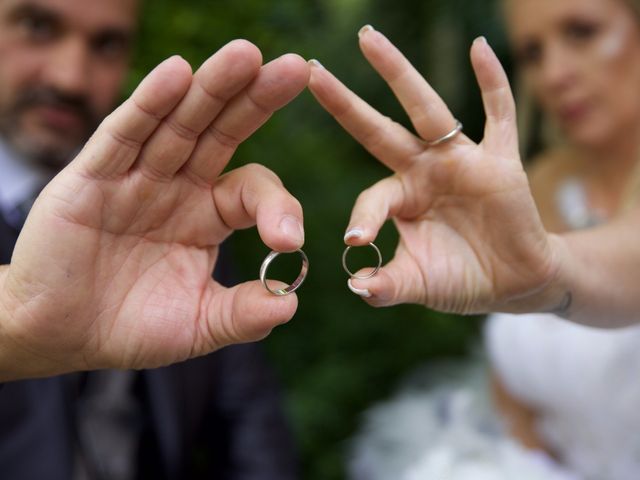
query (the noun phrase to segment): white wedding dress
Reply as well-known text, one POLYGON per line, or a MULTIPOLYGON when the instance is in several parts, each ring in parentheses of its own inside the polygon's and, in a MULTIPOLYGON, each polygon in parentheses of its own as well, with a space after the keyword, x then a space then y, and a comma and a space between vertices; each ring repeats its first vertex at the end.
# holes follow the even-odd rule
POLYGON ((525 450, 507 435, 500 420, 491 407, 487 364, 480 360, 463 364, 439 364, 426 367, 410 376, 392 399, 367 411, 362 427, 352 442, 348 465, 350 480, 584 480, 558 465, 544 453, 525 450))
MULTIPOLYGON (((509 437, 491 402, 489 388, 488 367, 482 357, 476 363, 454 366, 431 366, 409 378, 395 398, 370 410, 365 416, 364 426, 353 441, 349 463, 350 479, 359 480, 640 480, 640 326, 617 330, 600 330, 576 325, 550 314, 513 315, 497 314, 488 318, 485 330, 486 349, 491 367, 510 393, 538 411, 537 429, 542 440, 561 460, 561 464, 541 452, 526 450, 509 437)), ((558 194, 558 205, 568 223, 576 229, 594 222, 587 210, 584 194, 578 183, 568 182, 558 194)))
POLYGON ((538 431, 544 442, 562 458, 564 464, 587 480, 640 480, 640 327, 606 331, 579 326, 550 315, 522 315, 518 316, 496 315, 489 319, 486 330, 487 347, 493 367, 508 391, 540 413, 538 431))

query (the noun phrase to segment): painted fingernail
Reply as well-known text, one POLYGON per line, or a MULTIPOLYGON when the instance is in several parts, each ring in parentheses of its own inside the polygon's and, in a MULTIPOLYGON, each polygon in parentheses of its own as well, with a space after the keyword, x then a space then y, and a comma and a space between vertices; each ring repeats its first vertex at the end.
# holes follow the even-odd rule
POLYGON ((374 27, 368 24, 359 29, 358 36, 361 37, 367 32, 371 31, 375 31, 374 27))
POLYGON ((303 227, 301 223, 297 218, 293 216, 288 215, 283 217, 280 223, 279 227, 282 232, 288 237, 294 240, 296 244, 302 245, 304 242, 304 231, 303 227))
POLYGON ((326 68, 316 59, 312 59, 308 62, 311 66, 316 67, 323 69, 326 68))
POLYGON ((353 228, 349 230, 348 230, 344 237, 344 242, 346 242, 349 240, 362 237, 364 233, 362 229, 358 228, 353 228))
POLYGON ((368 289, 359 289, 354 287, 351 282, 351 278, 346 282, 348 283, 348 287, 350 291, 359 296, 364 298, 368 298, 372 297, 372 295, 368 289))

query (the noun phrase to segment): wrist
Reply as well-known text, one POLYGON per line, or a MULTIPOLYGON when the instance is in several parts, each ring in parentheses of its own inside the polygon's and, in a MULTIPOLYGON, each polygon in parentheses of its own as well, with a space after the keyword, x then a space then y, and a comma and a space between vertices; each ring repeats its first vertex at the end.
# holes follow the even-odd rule
POLYGON ((14 333, 19 320, 20 303, 12 296, 10 290, 7 286, 7 279, 9 271, 9 265, 0 266, 0 382, 4 382, 26 378, 39 377, 50 374, 38 356, 30 352, 25 347, 21 346, 14 333))
POLYGON ((10 333, 11 326, 15 320, 15 310, 13 303, 10 299, 6 285, 6 281, 9 268, 6 264, 0 267, 0 381, 13 380, 12 375, 10 374, 12 359, 15 358, 14 345, 10 333))
POLYGON ((573 296, 569 279, 570 250, 564 237, 556 234, 548 234, 548 243, 549 255, 548 268, 544 270, 537 287, 527 294, 510 302, 507 309, 508 313, 552 313, 565 318, 569 316, 574 307, 573 296))
POLYGON ((545 287, 541 290, 536 311, 543 313, 552 313, 565 318, 569 316, 574 307, 574 293, 572 290, 569 279, 571 256, 571 251, 564 236, 555 234, 549 234, 549 242, 552 258, 552 273, 545 287))

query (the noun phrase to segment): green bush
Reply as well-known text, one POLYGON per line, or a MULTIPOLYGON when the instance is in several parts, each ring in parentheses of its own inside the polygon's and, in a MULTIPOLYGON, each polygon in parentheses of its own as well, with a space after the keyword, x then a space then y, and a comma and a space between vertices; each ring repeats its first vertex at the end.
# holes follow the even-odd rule
MULTIPOLYGON (((303 205, 306 219, 306 250, 311 264, 309 278, 299 293, 300 308, 292 323, 276 329, 264 344, 286 389, 288 406, 299 444, 305 479, 330 480, 344 478, 345 444, 357 427, 360 413, 368 406, 390 394, 400 377, 416 365, 439 357, 464 355, 478 336, 479 320, 442 315, 412 305, 380 310, 370 308, 346 289, 346 275, 341 268, 342 238, 355 197, 363 189, 387 175, 387 171, 336 125, 307 92, 274 116, 266 126, 240 148, 230 167, 258 161, 275 171, 303 205)), ((150 0, 146 1, 130 89, 159 61, 178 52, 195 67, 230 39, 244 37, 259 45, 267 61, 291 50, 307 58, 317 58, 378 109, 407 125, 406 117, 382 81, 373 72, 358 51, 356 33, 363 24, 371 23, 390 37, 445 97, 452 109, 465 124, 467 134, 476 139, 481 135, 483 119, 479 95, 468 63, 467 49, 475 35, 485 34, 499 51, 504 48, 490 2, 429 0, 238 0, 231 2, 196 0, 150 0)), ((239 276, 245 280, 257 278, 259 265, 268 251, 253 229, 233 235, 232 250, 239 276)), ((392 226, 386 227, 377 241, 387 261, 392 257, 397 238, 392 226)))

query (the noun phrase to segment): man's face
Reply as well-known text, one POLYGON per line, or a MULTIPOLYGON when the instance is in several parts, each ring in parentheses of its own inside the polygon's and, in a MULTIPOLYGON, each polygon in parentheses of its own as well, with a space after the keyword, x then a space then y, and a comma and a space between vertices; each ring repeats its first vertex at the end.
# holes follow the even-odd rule
POLYGON ((18 152, 33 161, 43 162, 60 168, 86 140, 113 107, 127 72, 132 40, 137 20, 138 0, 0 0, 0 135, 18 152))

